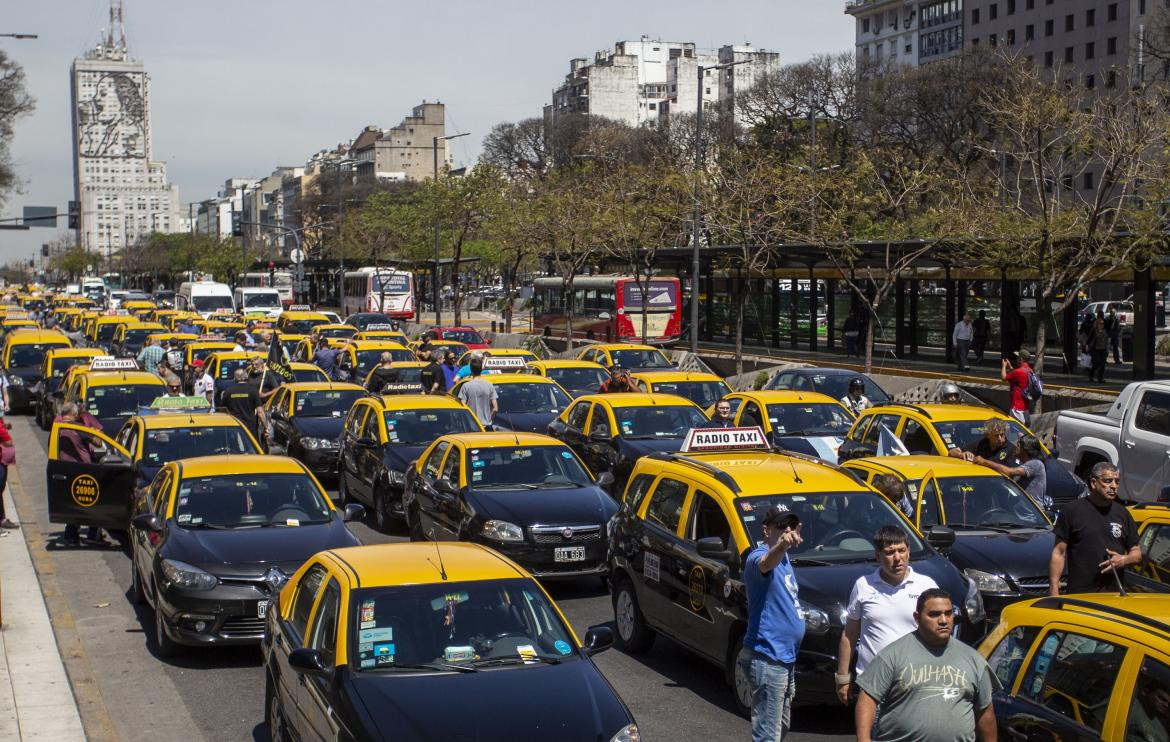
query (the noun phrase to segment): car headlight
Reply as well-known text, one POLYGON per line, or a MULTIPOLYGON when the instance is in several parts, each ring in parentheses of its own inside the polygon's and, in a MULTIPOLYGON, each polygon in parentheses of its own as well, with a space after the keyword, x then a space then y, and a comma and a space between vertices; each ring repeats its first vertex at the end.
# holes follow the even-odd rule
POLYGON ((969 578, 968 580, 969 588, 964 603, 964 607, 967 614, 967 618, 970 623, 978 623, 983 621, 986 617, 985 611, 980 591, 976 582, 969 578))
POLYGON ((509 522, 498 520, 488 520, 483 525, 481 533, 485 537, 493 540, 505 542, 514 542, 523 541, 524 537, 521 527, 509 522))
POLYGON ((640 733, 636 724, 629 724, 612 737, 610 742, 640 742, 641 738, 640 733))
POLYGON ((192 565, 175 560, 165 559, 162 562, 162 570, 166 579, 177 586, 182 588, 200 590, 210 590, 218 584, 218 578, 192 565))
POLYGON ((1006 580, 998 575, 972 568, 964 570, 965 576, 974 582, 979 592, 998 593, 1010 593, 1011 589, 1006 580))
POLYGON ((9 385, 19 387, 24 386, 24 379, 17 375, 9 375, 8 379, 9 385))
POLYGON ((826 612, 814 606, 803 601, 798 600, 798 612, 804 620, 807 633, 816 634, 824 634, 830 629, 830 619, 826 612))
POLYGON ((396 470, 390 469, 387 474, 389 482, 392 486, 399 487, 405 486, 406 476, 404 472, 396 470))
POLYGON ((335 442, 329 439, 308 437, 305 437, 301 439, 302 446, 307 450, 317 450, 331 448, 335 445, 335 442))

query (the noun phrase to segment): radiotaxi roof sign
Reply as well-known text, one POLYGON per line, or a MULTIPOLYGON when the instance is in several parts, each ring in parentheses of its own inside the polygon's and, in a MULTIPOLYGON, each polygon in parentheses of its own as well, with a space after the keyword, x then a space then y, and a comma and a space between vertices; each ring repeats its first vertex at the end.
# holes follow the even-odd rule
POLYGON ((688 432, 681 449, 682 452, 696 452, 753 449, 768 449, 769 445, 761 428, 757 426, 750 427, 724 428, 692 428, 688 432))
POLYGON ((129 358, 115 358, 111 356, 102 356, 93 358, 89 366, 90 371, 131 370, 138 370, 139 367, 135 359, 129 358))
POLYGON ((526 360, 522 357, 518 356, 489 356, 484 359, 483 368, 488 369, 521 369, 527 366, 526 360))

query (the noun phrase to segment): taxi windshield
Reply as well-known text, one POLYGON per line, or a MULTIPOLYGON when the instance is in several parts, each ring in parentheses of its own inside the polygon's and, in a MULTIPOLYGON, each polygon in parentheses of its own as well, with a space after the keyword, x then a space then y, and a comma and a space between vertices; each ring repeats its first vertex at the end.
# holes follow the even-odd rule
POLYGON ((21 344, 12 346, 10 351, 7 368, 32 367, 37 367, 42 364, 45 352, 50 349, 68 347, 65 343, 56 344, 21 344))
POLYGON ((609 378, 609 374, 602 368, 549 368, 546 373, 548 378, 552 379, 567 390, 579 392, 598 392, 602 384, 609 378))
POLYGON ((1024 491, 1006 477, 993 476, 937 478, 942 492, 942 502, 947 526, 978 525, 991 525, 1011 527, 1046 527, 1048 523, 1038 507, 1024 491))
POLYGON ((330 338, 350 338, 357 332, 357 328, 353 327, 332 327, 317 331, 321 337, 330 338))
POLYGON ((611 351, 614 365, 629 369, 638 368, 642 369, 657 368, 669 369, 673 367, 669 361, 658 349, 623 349, 611 351))
POLYGON ((682 438, 692 428, 700 427, 708 421, 704 414, 693 406, 671 405, 658 404, 641 407, 616 408, 614 412, 622 439, 682 438))
POLYGON ((530 579, 510 579, 451 582, 359 589, 353 596, 354 613, 350 617, 350 655, 358 672, 383 672, 410 673, 455 670, 453 665, 474 667, 513 666, 520 668, 573 660, 575 643, 552 603, 538 586, 530 579))
POLYGON ((260 454, 255 445, 239 425, 219 425, 198 427, 187 426, 167 429, 147 429, 143 443, 143 462, 153 466, 160 466, 175 459, 212 455, 243 454, 260 454))
POLYGON ((93 387, 88 391, 86 408, 88 412, 98 418, 124 417, 137 413, 139 407, 148 406, 165 391, 163 385, 161 384, 115 385, 93 387))
POLYGON ((122 343, 125 345, 142 345, 148 335, 158 332, 157 328, 145 328, 143 329, 127 329, 124 333, 122 343))
POLYGON ((506 488, 523 488, 527 489, 584 487, 592 484, 592 479, 568 448, 564 446, 514 446, 472 449, 467 454, 470 485, 475 489, 506 488))
POLYGON ((371 370, 381 362, 381 355, 385 352, 391 353, 392 362, 409 362, 415 360, 414 354, 406 349, 370 349, 357 351, 355 355, 357 364, 355 370, 363 375, 371 370))
POLYGON ((224 348, 218 348, 207 347, 203 348, 194 348, 190 349, 191 361, 198 360, 205 361, 208 355, 214 352, 218 352, 224 350, 224 348))
POLYGON ((441 339, 455 341, 466 344, 477 344, 482 345, 486 343, 479 333, 473 330, 444 330, 441 339))
MULTIPOLYGON (((943 422, 934 422, 935 427, 944 444, 947 449, 958 448, 965 450, 973 450, 983 436, 986 419, 943 422)), ((1007 439, 1007 444, 1013 444, 1022 436, 1028 433, 1016 420, 1004 419, 1007 439)))
POLYGON ((111 340, 120 324, 112 321, 111 323, 104 323, 97 328, 96 337, 97 341, 106 341, 111 340))
POLYGON ((347 414, 354 402, 366 396, 364 390, 352 389, 340 390, 313 390, 297 392, 294 401, 294 414, 298 417, 341 417, 347 414))
POLYGON ((388 442, 393 445, 409 445, 416 446, 429 444, 437 437, 450 433, 479 432, 481 429, 470 411, 465 409, 413 409, 411 410, 391 410, 384 413, 387 430, 388 442))
POLYGON ((772 431, 779 435, 828 435, 837 434, 844 436, 852 425, 853 419, 846 410, 837 404, 824 403, 820 404, 793 403, 789 404, 771 404, 766 406, 772 431))
POLYGON ((175 520, 183 528, 235 528, 269 526, 295 526, 325 523, 331 519, 331 512, 320 489, 309 476, 301 473, 259 474, 198 477, 182 481, 175 504, 175 520))
POLYGON ((233 379, 235 370, 241 368, 248 368, 251 362, 250 358, 229 358, 225 359, 221 359, 216 377, 221 380, 226 380, 233 379))
POLYGON ((301 368, 294 368, 292 371, 295 381, 300 382, 320 382, 327 381, 328 377, 317 367, 305 369, 301 368))
POLYGON ((761 520, 771 505, 778 505, 797 515, 801 521, 802 544, 787 551, 798 567, 802 558, 813 564, 820 562, 853 562, 868 561, 874 558, 873 536, 881 526, 895 525, 907 532, 911 556, 915 558, 925 555, 925 545, 889 503, 881 496, 872 492, 850 492, 846 493, 822 493, 771 495, 738 498, 736 510, 752 544, 762 543, 761 520))
POLYGON ((719 381, 681 381, 679 382, 653 382, 653 389, 654 393, 663 393, 674 394, 688 399, 703 408, 709 407, 730 391, 729 387, 724 383, 719 381))
POLYGON ((293 334, 309 334, 314 327, 323 324, 328 324, 328 320, 321 318, 313 318, 311 319, 283 319, 282 324, 281 331, 293 334))
POLYGON ((500 413, 518 414, 529 413, 555 413, 565 408, 571 400, 556 384, 531 382, 523 383, 500 384, 494 385, 498 395, 498 408, 500 413))
POLYGON ((63 377, 72 366, 82 364, 88 364, 92 359, 87 356, 82 356, 78 357, 67 357, 54 359, 52 363, 51 374, 52 377, 63 377))

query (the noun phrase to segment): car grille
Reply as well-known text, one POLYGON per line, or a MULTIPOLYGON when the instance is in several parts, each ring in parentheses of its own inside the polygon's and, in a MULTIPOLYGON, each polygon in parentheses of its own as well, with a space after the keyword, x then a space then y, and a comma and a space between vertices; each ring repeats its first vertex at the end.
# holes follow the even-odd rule
POLYGON ((601 527, 597 525, 589 525, 587 526, 534 526, 529 528, 529 532, 534 542, 538 544, 556 544, 561 545, 586 543, 598 540, 601 536, 601 527), (567 539, 564 534, 565 529, 571 529, 572 535, 567 539))
MULTIPOLYGON (((1021 577, 1016 579, 1016 583, 1021 592, 1030 594, 1047 595, 1049 588, 1048 575, 1042 575, 1040 576, 1021 577)), ((1062 580, 1062 586, 1065 581, 1062 580)))
POLYGON ((262 635, 265 627, 265 618, 239 616, 226 619, 219 632, 223 636, 227 638, 236 638, 262 635))

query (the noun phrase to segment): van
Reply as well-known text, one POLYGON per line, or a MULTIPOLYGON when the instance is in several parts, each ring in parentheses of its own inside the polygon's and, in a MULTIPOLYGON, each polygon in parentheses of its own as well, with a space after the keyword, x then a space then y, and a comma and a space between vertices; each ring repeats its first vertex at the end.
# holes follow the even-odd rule
POLYGON ((176 309, 180 311, 187 311, 196 312, 206 319, 217 313, 234 313, 235 307, 231 290, 226 284, 210 281, 182 282, 176 297, 176 309))
POLYGON ((233 294, 235 306, 248 318, 254 314, 263 314, 269 319, 277 319, 283 311, 283 305, 279 290, 275 288, 255 287, 236 287, 233 294))

